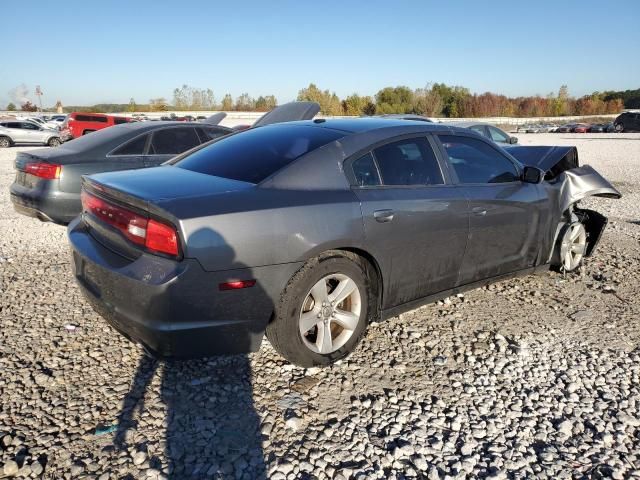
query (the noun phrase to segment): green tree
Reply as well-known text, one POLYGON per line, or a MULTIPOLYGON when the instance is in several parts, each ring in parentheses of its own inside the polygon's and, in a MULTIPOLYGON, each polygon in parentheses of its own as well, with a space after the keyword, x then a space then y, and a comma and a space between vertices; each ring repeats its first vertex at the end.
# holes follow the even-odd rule
POLYGON ((355 116, 366 115, 371 115, 375 114, 375 105, 373 102, 371 97, 367 96, 361 96, 355 93, 342 100, 342 108, 345 115, 355 116))
POLYGON ((320 106, 320 112, 325 115, 331 115, 335 116, 343 114, 343 110, 342 103, 336 94, 327 90, 322 91, 314 84, 312 83, 306 88, 299 90, 297 100, 300 101, 309 101, 318 103, 320 106))
POLYGON ((7 105, 6 110, 9 111, 16 111, 16 105, 13 103, 11 102, 7 105))
POLYGON ((442 114, 442 110, 444 105, 442 98, 438 92, 433 89, 433 86, 428 85, 424 88, 415 90, 413 97, 412 113, 421 115, 438 117, 442 114))
POLYGON ((411 112, 413 101, 413 94, 412 90, 405 86, 398 86, 396 87, 385 87, 376 94, 377 113, 384 114, 402 114, 411 112))
POLYGON ((127 109, 128 112, 136 112, 137 110, 137 106, 135 101, 134 98, 131 98, 127 109))
POLYGON ((233 108, 233 98, 230 94, 226 94, 223 99, 221 107, 222 112, 223 111, 231 111, 233 108))
POLYGON ((260 96, 255 102, 255 109, 258 111, 269 111, 276 107, 278 103, 274 95, 270 95, 268 96, 260 96))

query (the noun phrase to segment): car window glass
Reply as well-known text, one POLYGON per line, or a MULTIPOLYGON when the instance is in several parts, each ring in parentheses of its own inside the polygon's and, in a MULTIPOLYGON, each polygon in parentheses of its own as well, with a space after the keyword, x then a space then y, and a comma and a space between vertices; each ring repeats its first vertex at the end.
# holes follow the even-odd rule
POLYGON ((485 134, 485 130, 483 125, 477 125, 469 127, 472 130, 478 133, 483 136, 487 136, 485 134))
POLYGON ((38 126, 32 123, 28 122, 23 122, 21 127, 23 128, 21 129, 32 130, 38 130, 39 128, 38 126))
POLYGON ((331 129, 299 125, 275 124, 251 129, 225 137, 192 153, 174 164, 178 167, 205 174, 252 183, 258 183, 303 155, 345 135, 344 132, 331 129))
POLYGON ((9 122, 8 125, 9 128, 14 128, 19 129, 21 128, 21 124, 17 122, 9 122))
POLYGON ((228 131, 214 128, 198 127, 196 129, 200 137, 202 144, 209 141, 220 137, 225 135, 229 133, 228 131))
POLYGON ((177 128, 168 128, 156 131, 153 134, 152 140, 149 153, 158 155, 169 154, 176 154, 184 152, 200 144, 199 138, 197 136, 194 128, 189 128, 179 127, 177 128))
POLYGON ((114 124, 120 124, 127 123, 129 119, 123 118, 114 117, 114 124))
POLYGON ((504 132, 494 127, 490 126, 488 127, 492 140, 495 142, 504 143, 508 143, 509 138, 504 132))
POLYGON ((355 160, 352 164, 353 173, 358 186, 374 186, 382 184, 371 152, 355 160))
POLYGON ((427 139, 423 137, 403 140, 382 146, 374 150, 375 156, 382 179, 383 185, 430 185, 443 184, 444 182, 436 157, 427 139))
POLYGON ((144 154, 146 144, 149 134, 145 135, 142 135, 133 140, 126 143, 113 152, 112 155, 140 155, 144 154))
POLYGON ((443 135, 439 137, 448 155, 449 160, 455 171, 461 183, 497 183, 517 181, 519 177, 518 172, 512 162, 502 155, 494 148, 480 140, 472 138, 460 136, 443 135))

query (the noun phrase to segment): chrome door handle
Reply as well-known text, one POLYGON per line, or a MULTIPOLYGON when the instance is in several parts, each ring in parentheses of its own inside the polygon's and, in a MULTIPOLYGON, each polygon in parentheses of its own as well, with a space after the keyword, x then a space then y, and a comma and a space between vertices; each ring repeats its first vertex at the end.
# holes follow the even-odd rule
POLYGON ((390 222, 393 220, 394 216, 394 211, 390 209, 386 209, 382 210, 378 210, 374 211, 373 215, 377 222, 381 223, 385 223, 390 222))
POLYGON ((487 214, 487 210, 485 208, 481 207, 476 207, 472 209, 473 214, 477 216, 484 216, 487 214))

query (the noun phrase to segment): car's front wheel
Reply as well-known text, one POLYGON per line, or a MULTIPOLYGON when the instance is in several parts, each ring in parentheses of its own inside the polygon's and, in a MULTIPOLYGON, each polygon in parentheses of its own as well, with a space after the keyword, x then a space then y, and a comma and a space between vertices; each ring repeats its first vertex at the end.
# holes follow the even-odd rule
POLYGON ((624 125, 622 123, 618 123, 614 125, 614 127, 616 132, 621 133, 624 131, 624 125))
POLYGON ((267 326, 266 333, 267 337, 276 350, 289 361, 303 367, 331 364, 352 352, 366 329, 370 312, 375 301, 371 284, 372 280, 365 261, 356 256, 344 255, 339 252, 328 252, 310 261, 296 273, 283 292, 280 302, 276 307, 273 321, 267 326))
POLYGON ((61 145, 61 142, 59 138, 55 137, 52 138, 48 140, 48 146, 53 147, 57 147, 61 145))
POLYGON ((558 251, 557 262, 560 269, 566 272, 570 272, 576 270, 580 265, 586 253, 587 247, 587 233, 583 224, 579 220, 567 225, 566 225, 561 233, 557 247, 558 251))
POLYGON ((11 146, 11 140, 7 137, 0 137, 0 148, 7 148, 11 146))

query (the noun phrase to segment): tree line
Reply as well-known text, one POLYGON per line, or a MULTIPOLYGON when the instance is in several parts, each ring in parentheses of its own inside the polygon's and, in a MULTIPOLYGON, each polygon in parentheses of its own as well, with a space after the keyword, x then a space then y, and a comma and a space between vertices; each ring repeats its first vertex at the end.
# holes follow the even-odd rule
MULTIPOLYGON (((321 106, 321 113, 325 115, 335 115, 416 114, 434 117, 526 117, 611 114, 618 113, 625 108, 640 108, 640 89, 633 90, 596 92, 577 98, 570 95, 566 85, 561 86, 557 93, 552 92, 547 95, 513 97, 487 92, 481 94, 471 93, 468 88, 437 83, 429 84, 422 88, 412 89, 406 86, 385 87, 372 96, 362 96, 356 93, 341 99, 335 92, 322 89, 312 83, 298 92, 297 101, 315 101, 321 106)), ((150 99, 147 103, 139 104, 131 97, 129 104, 100 104, 89 106, 68 106, 63 109, 67 112, 78 111, 112 113, 121 112, 204 111, 269 111, 278 105, 274 95, 252 97, 247 92, 235 98, 227 92, 219 101, 211 88, 201 89, 185 85, 174 89, 171 101, 163 97, 150 99)), ((27 102, 20 106, 21 111, 36 111, 34 104, 27 102)), ((9 103, 7 110, 18 110, 15 104, 9 103)))

